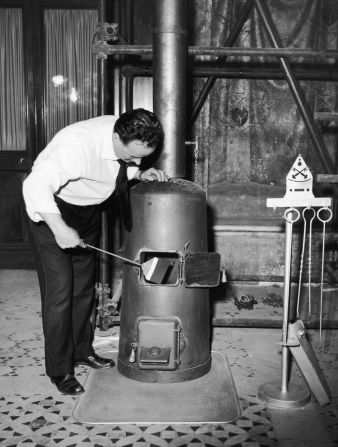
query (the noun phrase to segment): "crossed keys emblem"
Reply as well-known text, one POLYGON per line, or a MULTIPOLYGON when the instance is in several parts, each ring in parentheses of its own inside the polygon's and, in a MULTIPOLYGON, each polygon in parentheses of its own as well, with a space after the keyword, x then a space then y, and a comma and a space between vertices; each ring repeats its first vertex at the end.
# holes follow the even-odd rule
POLYGON ((305 167, 301 170, 296 169, 298 168, 293 167, 292 170, 292 176, 291 174, 292 179, 296 179, 300 174, 304 179, 307 179, 308 177, 308 173, 307 175, 308 169, 309 168, 305 167))
MULTIPOLYGON (((309 178, 309 171, 302 157, 299 155, 297 162, 295 162, 290 172, 291 176, 292 179, 296 181, 301 181, 305 180, 309 178), (300 175, 303 178, 299 178, 300 175)), ((311 174, 310 177, 311 179, 311 174)))

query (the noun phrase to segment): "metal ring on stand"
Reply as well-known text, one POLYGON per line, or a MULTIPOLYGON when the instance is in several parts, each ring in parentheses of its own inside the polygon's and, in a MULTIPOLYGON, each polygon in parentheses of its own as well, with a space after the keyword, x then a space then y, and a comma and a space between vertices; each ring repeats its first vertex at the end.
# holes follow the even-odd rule
POLYGON ((293 223, 297 221, 300 217, 300 213, 298 209, 293 207, 289 207, 291 208, 286 209, 284 213, 284 219, 288 222, 292 224, 293 223), (291 212, 295 212, 296 214, 296 218, 294 219, 288 217, 288 214, 291 212))
POLYGON ((307 211, 311 211, 313 212, 313 216, 308 220, 311 221, 315 218, 316 214, 316 210, 315 212, 314 208, 310 207, 307 207, 303 209, 302 214, 304 220, 306 219, 305 216, 305 212, 307 211))
POLYGON ((329 222, 332 218, 333 214, 330 208, 326 207, 321 207, 317 212, 317 216, 318 220, 319 220, 323 223, 325 223, 329 222), (322 211, 328 211, 329 213, 329 215, 327 219, 324 219, 320 217, 320 212, 322 211))

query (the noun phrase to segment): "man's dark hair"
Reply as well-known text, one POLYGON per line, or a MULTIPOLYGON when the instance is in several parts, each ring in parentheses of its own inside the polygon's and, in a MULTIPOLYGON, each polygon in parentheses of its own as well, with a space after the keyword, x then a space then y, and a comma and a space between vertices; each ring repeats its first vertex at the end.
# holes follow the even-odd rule
POLYGON ((146 143, 151 147, 156 148, 158 147, 163 137, 163 131, 160 123, 155 114, 142 108, 138 108, 124 113, 118 118, 114 126, 114 133, 118 134, 123 144, 127 144, 134 140, 140 140, 146 143))

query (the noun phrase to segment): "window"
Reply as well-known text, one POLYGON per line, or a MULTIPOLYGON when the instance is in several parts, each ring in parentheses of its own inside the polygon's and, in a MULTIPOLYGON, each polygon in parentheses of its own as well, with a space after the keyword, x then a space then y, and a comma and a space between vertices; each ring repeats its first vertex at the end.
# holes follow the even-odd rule
POLYGON ((96 58, 92 51, 92 41, 95 29, 98 23, 98 14, 96 10, 45 9, 44 13, 45 71, 45 96, 44 119, 46 127, 46 143, 50 140, 58 130, 74 122, 83 120, 97 116, 98 111, 97 98, 97 87, 96 58))
POLYGON ((0 104, 0 151, 21 151, 26 150, 26 108, 25 75, 23 43, 23 33, 22 10, 15 8, 0 8, 0 95, 1 99, 0 104))

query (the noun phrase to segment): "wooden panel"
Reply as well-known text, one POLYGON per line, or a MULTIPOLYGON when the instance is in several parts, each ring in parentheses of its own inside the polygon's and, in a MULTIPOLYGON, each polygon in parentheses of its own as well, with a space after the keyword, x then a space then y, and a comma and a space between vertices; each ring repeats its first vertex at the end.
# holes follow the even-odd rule
POLYGON ((25 174, 24 172, 7 171, 2 173, 0 181, 0 268, 34 268, 34 261, 29 241, 28 224, 26 214, 24 208, 21 190, 22 188, 22 181, 25 174))
POLYGON ((6 243, 21 242, 27 239, 25 235, 26 231, 23 224, 23 214, 21 194, 21 189, 23 174, 19 172, 6 172, 2 174, 0 181, 0 219, 2 223, 0 230, 0 243, 2 244, 6 243))

